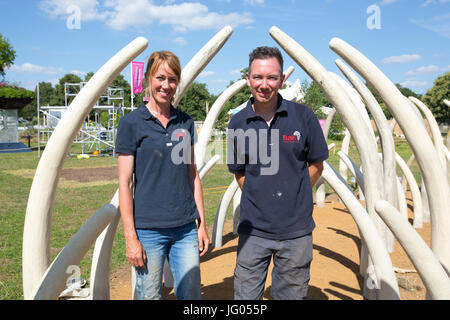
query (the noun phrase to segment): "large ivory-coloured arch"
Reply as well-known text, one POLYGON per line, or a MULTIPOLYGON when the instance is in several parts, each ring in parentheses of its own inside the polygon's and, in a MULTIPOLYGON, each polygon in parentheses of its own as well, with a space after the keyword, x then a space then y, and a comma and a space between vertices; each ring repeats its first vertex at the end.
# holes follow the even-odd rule
POLYGON ((393 232, 408 255, 421 277, 432 299, 450 299, 450 278, 439 261, 417 232, 412 227, 407 220, 403 219, 398 211, 389 203, 383 200, 381 200, 376 203, 375 209, 381 217, 393 232))
POLYGON ((369 253, 376 267, 374 268, 379 281, 374 282, 380 284, 379 292, 377 292, 377 298, 385 300, 400 300, 397 281, 389 255, 372 221, 369 217, 359 201, 340 175, 325 161, 322 176, 338 194, 349 210, 358 227, 361 236, 365 241, 367 245, 369 253))
POLYGON ((50 249, 49 245, 53 204, 58 181, 65 157, 82 123, 93 106, 112 80, 137 56, 146 48, 148 43, 144 37, 138 37, 112 57, 106 64, 101 67, 83 88, 70 105, 51 136, 38 164, 29 195, 24 227, 23 238, 22 263, 24 294, 24 299, 30 299, 49 265, 50 261, 50 249))
POLYGON ((408 105, 407 100, 396 87, 373 63, 354 48, 342 40, 334 37, 330 42, 330 48, 338 54, 370 84, 377 92, 386 104, 393 116, 395 117, 407 139, 414 153, 422 173, 422 176, 426 186, 432 220, 431 226, 432 230, 431 239, 431 246, 437 257, 443 264, 447 271, 450 271, 450 207, 449 186, 442 166, 426 130, 421 124, 418 118, 411 113, 412 108, 408 105))
POLYGON ((220 50, 232 34, 233 30, 231 26, 225 26, 200 49, 182 70, 180 82, 173 100, 173 105, 176 107, 193 81, 203 69, 220 50))

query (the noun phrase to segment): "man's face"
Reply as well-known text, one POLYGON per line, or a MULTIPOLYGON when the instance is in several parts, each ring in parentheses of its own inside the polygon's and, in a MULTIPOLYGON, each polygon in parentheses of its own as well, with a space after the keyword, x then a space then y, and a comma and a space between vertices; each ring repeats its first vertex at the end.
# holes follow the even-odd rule
POLYGON ((276 103, 278 90, 281 88, 284 82, 284 75, 281 75, 280 65, 277 59, 273 57, 274 58, 260 59, 256 59, 251 62, 250 74, 247 72, 247 83, 255 100, 256 103, 265 104, 269 104, 276 103))

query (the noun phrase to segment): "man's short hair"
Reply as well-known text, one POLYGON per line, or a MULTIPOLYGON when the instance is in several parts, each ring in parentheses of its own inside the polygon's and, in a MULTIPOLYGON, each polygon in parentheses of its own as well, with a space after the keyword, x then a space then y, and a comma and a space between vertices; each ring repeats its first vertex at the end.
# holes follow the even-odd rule
POLYGON ((283 71, 283 58, 281 53, 278 48, 274 47, 263 46, 259 47, 258 47, 251 52, 249 56, 249 62, 248 73, 251 74, 251 63, 256 59, 262 59, 275 58, 278 60, 280 67, 280 75, 282 75, 283 71))

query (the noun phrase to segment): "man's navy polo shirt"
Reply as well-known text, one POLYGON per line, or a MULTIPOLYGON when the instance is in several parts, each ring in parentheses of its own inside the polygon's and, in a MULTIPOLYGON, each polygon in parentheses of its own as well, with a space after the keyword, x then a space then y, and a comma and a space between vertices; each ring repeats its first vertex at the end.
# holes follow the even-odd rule
POLYGON ((241 129, 259 132, 263 129, 267 130, 267 137, 266 142, 260 140, 264 139, 264 135, 256 134, 258 155, 252 155, 250 143, 246 141, 244 148, 238 148, 236 136, 228 139, 228 148, 233 148, 234 154, 227 160, 229 171, 233 173, 245 173, 245 177, 240 204, 240 222, 238 228, 238 234, 248 234, 270 239, 283 240, 296 238, 311 233, 315 226, 312 216, 313 207, 312 190, 309 177, 308 164, 324 161, 328 158, 328 148, 318 120, 311 109, 304 105, 285 100, 278 94, 278 107, 269 127, 264 119, 254 113, 252 106, 253 98, 248 102, 246 107, 232 117, 229 124, 228 129, 241 129), (259 153, 260 146, 266 144, 268 155, 275 159, 271 153, 274 148, 268 144, 277 142, 270 139, 276 133, 274 129, 278 129, 279 139, 279 165, 277 174, 268 175, 261 174, 261 168, 270 166, 265 159, 262 165, 259 153), (243 164, 238 163, 238 156, 245 160, 243 164))
MULTIPOLYGON (((172 228, 192 222, 199 217, 192 190, 189 180, 189 166, 186 161, 181 162, 179 156, 174 163, 172 156, 172 150, 176 148, 173 153, 177 156, 184 153, 178 144, 183 142, 190 147, 194 144, 195 130, 194 121, 185 113, 171 106, 171 115, 166 129, 149 111, 143 103, 139 108, 124 116, 119 123, 115 152, 134 155, 134 184, 135 188, 134 199, 134 216, 135 228, 141 229, 156 228, 172 228)), ((190 159, 190 149, 185 156, 190 159)))

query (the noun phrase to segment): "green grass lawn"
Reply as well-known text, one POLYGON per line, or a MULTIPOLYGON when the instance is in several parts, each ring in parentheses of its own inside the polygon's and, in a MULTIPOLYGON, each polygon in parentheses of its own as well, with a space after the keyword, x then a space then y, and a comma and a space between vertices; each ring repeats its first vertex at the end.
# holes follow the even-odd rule
MULTIPOLYGON (((22 284, 22 237, 24 220, 28 197, 35 169, 39 161, 36 150, 28 153, 0 154, 0 286, 0 299, 23 299, 22 284), (29 174, 20 174, 27 171, 29 174)), ((52 220, 51 243, 52 260, 70 239, 97 209, 111 200, 117 187, 117 183, 111 180, 111 183, 93 186, 73 185, 60 185, 57 190, 52 220)), ((211 154, 222 152, 222 161, 214 166, 203 180, 205 215, 208 226, 212 226, 217 209, 224 192, 234 177, 229 173, 224 162, 225 153, 223 142, 218 141, 210 144, 210 148, 215 150, 211 154)), ((117 166, 117 159, 112 157, 98 157, 80 160, 73 157, 67 157, 64 164, 64 168, 81 168, 117 166)), ((119 267, 126 265, 125 248, 122 227, 119 223, 113 248, 111 264, 112 271, 119 267)), ((89 280, 90 266, 93 248, 80 263, 81 275, 84 279, 89 280)), ((404 140, 396 140, 397 152, 407 161, 411 154, 411 150, 404 140)), ((340 149, 341 141, 328 141, 336 143, 336 151, 330 152, 330 158, 328 162, 338 169, 339 158, 336 152, 340 149)), ((349 153, 355 163, 360 164, 356 149, 353 145, 349 153)), ((416 163, 412 167, 414 174, 420 183, 420 174, 416 163)), ((70 153, 79 153, 80 146, 74 146, 70 153)), ((231 218, 231 207, 226 217, 231 218)))

